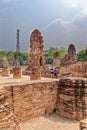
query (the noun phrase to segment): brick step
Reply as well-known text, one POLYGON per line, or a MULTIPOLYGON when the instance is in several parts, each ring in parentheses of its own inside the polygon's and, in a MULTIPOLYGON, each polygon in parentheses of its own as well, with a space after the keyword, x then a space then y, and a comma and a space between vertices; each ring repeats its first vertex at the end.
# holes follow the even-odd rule
POLYGON ((0 91, 0 101, 7 97, 7 95, 8 95, 6 90, 3 88, 1 88, 0 91))
POLYGON ((7 91, 3 88, 1 88, 0 91, 0 95, 3 94, 7 94, 7 91))
POLYGON ((0 125, 0 127, 5 127, 7 125, 12 125, 13 123, 13 121, 4 121, 6 122, 1 122, 0 125))
POLYGON ((3 112, 9 111, 10 110, 10 106, 9 103, 5 102, 6 103, 0 104, 0 113, 3 112))
POLYGON ((0 119, 0 123, 7 122, 8 120, 8 118, 6 117, 2 119, 0 119))
POLYGON ((6 117, 10 120, 13 121, 17 124, 19 123, 16 116, 12 113, 11 113, 6 117))

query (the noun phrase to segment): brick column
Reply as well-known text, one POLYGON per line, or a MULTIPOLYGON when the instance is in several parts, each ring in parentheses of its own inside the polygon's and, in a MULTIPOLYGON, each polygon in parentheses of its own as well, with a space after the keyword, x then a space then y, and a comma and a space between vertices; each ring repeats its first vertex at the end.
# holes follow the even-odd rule
POLYGON ((33 80, 41 80, 41 73, 38 67, 36 66, 32 67, 32 68, 30 76, 30 79, 33 80))
POLYGON ((13 78, 22 78, 22 71, 20 66, 17 66, 13 68, 13 78))

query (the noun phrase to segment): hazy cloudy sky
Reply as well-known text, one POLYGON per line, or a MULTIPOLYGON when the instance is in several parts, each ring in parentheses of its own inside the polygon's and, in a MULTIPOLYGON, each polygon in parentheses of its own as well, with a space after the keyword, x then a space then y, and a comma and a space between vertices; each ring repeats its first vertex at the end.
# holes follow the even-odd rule
POLYGON ((0 0, 0 50, 2 49, 15 50, 16 48, 16 32, 17 28, 20 29, 20 42, 21 50, 24 51, 28 51, 29 49, 29 43, 30 35, 33 29, 39 29, 42 33, 44 41, 44 45, 45 49, 48 49, 50 47, 58 47, 58 48, 62 47, 67 48, 70 43, 74 43, 76 46, 77 50, 79 50, 84 49, 87 43, 87 0, 0 0))

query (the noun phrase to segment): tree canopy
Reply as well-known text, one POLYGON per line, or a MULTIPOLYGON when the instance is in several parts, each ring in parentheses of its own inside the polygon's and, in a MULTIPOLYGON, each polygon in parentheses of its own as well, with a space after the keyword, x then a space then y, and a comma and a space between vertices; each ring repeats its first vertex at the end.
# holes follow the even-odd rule
MULTIPOLYGON (((6 58, 8 61, 9 62, 10 62, 14 61, 15 57, 15 55, 17 55, 19 59, 21 65, 27 65, 28 63, 28 57, 29 53, 27 52, 12 51, 10 49, 9 51, 5 50, 0 50, 0 59, 6 58)), ((46 60, 46 63, 50 63, 49 64, 53 63, 53 61, 54 53, 57 52, 60 54, 61 60, 64 58, 65 54, 67 54, 67 50, 63 48, 59 48, 51 47, 49 49, 44 51, 44 55, 46 60)), ((77 61, 86 60, 87 60, 87 46, 85 49, 78 52, 77 55, 77 61)))

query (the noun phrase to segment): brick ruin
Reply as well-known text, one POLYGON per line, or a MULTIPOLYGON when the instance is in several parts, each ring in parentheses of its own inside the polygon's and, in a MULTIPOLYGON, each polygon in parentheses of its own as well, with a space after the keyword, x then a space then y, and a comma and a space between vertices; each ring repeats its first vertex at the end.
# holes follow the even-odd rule
POLYGON ((71 63, 75 63, 76 61, 76 50, 74 44, 70 44, 68 48, 68 54, 66 54, 62 62, 63 65, 71 63))
MULTIPOLYGON (((31 33, 30 42, 30 43, 29 64, 27 70, 31 71, 30 72, 30 78, 32 81, 27 82, 26 79, 24 83, 18 80, 16 83, 10 84, 9 82, 6 86, 2 85, 4 86, 0 89, 0 130, 10 130, 8 129, 15 130, 20 130, 19 123, 39 116, 53 113, 55 111, 56 113, 66 117, 73 120, 78 119, 76 120, 81 120, 87 118, 87 80, 84 78, 68 78, 68 75, 65 75, 65 79, 64 77, 60 79, 47 79, 43 80, 41 79, 42 73, 41 74, 42 70, 44 73, 43 74, 45 78, 47 72, 47 77, 50 77, 50 70, 49 72, 50 67, 49 66, 46 68, 43 51, 43 46, 44 48, 43 42, 43 38, 40 31, 39 30, 35 30, 31 33), (39 81, 34 81, 37 80, 39 81)), ((53 65, 60 68, 60 74, 64 73, 65 72, 72 73, 71 77, 77 76, 79 77, 83 76, 83 74, 87 73, 87 65, 86 67, 87 62, 76 62, 76 50, 74 45, 70 43, 68 50, 68 54, 64 57, 61 67, 60 64, 60 56, 58 52, 57 51, 54 55, 54 60, 53 65)), ((15 80, 22 77, 22 73, 21 68, 18 63, 18 61, 17 61, 12 71, 14 80, 15 80)), ((80 130, 83 130, 83 128, 86 123, 85 119, 84 121, 80 121, 80 130)), ((86 76, 85 74, 84 77, 86 76)))
MULTIPOLYGON (((57 82, 55 81, 46 81, 46 80, 44 81, 38 80, 38 82, 35 81, 35 82, 30 81, 26 83, 26 79, 25 82, 21 84, 16 85, 18 84, 17 83, 13 85, 7 85, 5 88, 5 89, 8 93, 8 95, 6 99, 6 100, 9 104, 10 105, 10 109, 14 114, 17 118, 18 121, 20 122, 28 120, 39 116, 52 113, 54 110, 56 105, 57 95, 57 82)), ((4 100, 3 100, 4 102, 6 101, 4 100)))
POLYGON ((3 68, 2 71, 2 77, 9 76, 10 76, 10 70, 7 68, 3 68))
POLYGON ((30 74, 30 79, 33 80, 41 80, 41 75, 40 68, 39 70, 37 66, 33 66, 35 67, 32 67, 32 70, 30 74))
POLYGON ((72 44, 70 44, 68 48, 68 54, 66 54, 60 66, 60 70, 59 71, 60 77, 68 77, 66 76, 71 77, 85 77, 86 79, 87 75, 87 61, 76 61, 76 49, 74 45, 72 44))
POLYGON ((80 130, 87 130, 87 119, 83 119, 85 120, 81 120, 80 123, 80 130))
POLYGON ((13 78, 22 78, 22 71, 21 66, 15 66, 12 71, 13 71, 13 78))
POLYGON ((58 86, 58 92, 57 105, 56 110, 57 108, 57 113, 61 114, 63 116, 67 117, 71 119, 76 119, 80 120, 81 119, 85 119, 87 116, 87 96, 86 98, 87 94, 87 81, 80 79, 60 79, 58 86))
POLYGON ((20 83, 20 84, 16 82, 15 84, 8 84, 2 88, 0 90, 0 116, 1 114, 0 123, 0 130, 4 130, 6 127, 6 130, 10 130, 8 128, 12 128, 11 130, 19 130, 19 122, 25 121, 39 116, 53 113, 55 110, 56 114, 57 114, 61 115, 73 120, 77 119, 80 120, 87 118, 87 98, 86 100, 87 96, 87 80, 85 79, 73 79, 67 78, 69 79, 61 79, 58 81, 57 79, 53 80, 54 79, 48 80, 38 80, 38 82, 34 81, 35 82, 29 81, 28 83, 25 79, 25 82, 21 84, 21 80, 20 83))
POLYGON ((20 130, 19 122, 18 122, 17 118, 14 114, 10 107, 10 105, 6 100, 8 96, 8 92, 3 88, 0 88, 0 130, 20 130))
POLYGON ((36 29, 31 33, 30 40, 30 45, 29 60, 29 64, 27 70, 28 70, 32 71, 30 73, 30 79, 32 80, 33 79, 34 80, 36 76, 36 79, 41 79, 41 75, 40 72, 41 74, 40 70, 44 68, 45 61, 44 58, 43 48, 44 48, 43 42, 43 38, 40 31, 36 29), (38 69, 35 69, 36 68, 38 69))
POLYGON ((14 58, 13 66, 19 66, 20 64, 19 58, 17 54, 16 55, 15 53, 14 58))
POLYGON ((33 67, 31 66, 36 66, 40 68, 40 67, 44 66, 45 63, 44 58, 43 49, 44 47, 43 42, 43 38, 40 31, 36 29, 31 33, 30 40, 30 46, 29 61, 29 66, 28 67, 29 69, 33 67))
POLYGON ((62 65, 60 68, 60 74, 63 75, 65 73, 65 76, 69 76, 67 75, 66 74, 71 74, 72 76, 73 77, 85 77, 86 75, 86 71, 87 61, 80 61, 70 64, 62 65))
POLYGON ((53 61, 53 65, 56 67, 60 67, 60 56, 59 52, 55 52, 54 55, 53 61))
POLYGON ((6 58, 0 58, 0 68, 8 68, 9 64, 6 58))

